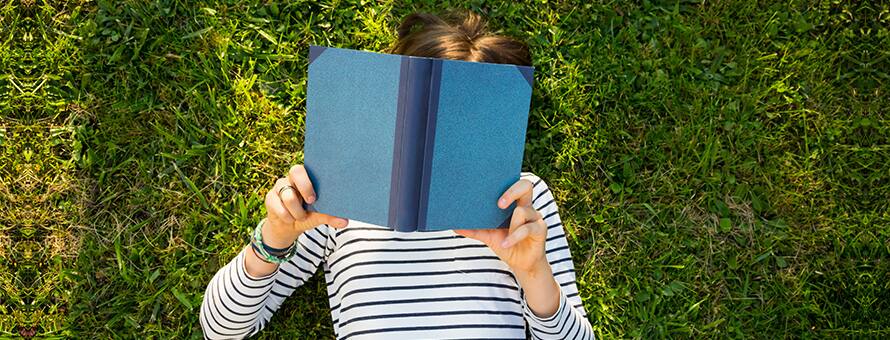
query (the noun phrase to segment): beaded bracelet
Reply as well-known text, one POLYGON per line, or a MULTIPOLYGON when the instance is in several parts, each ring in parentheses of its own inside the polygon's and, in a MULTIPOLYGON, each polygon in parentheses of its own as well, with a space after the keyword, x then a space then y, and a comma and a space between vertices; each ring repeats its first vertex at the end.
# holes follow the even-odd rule
POLYGON ((296 254, 297 245, 296 241, 287 248, 275 248, 267 245, 263 242, 262 235, 262 227, 265 223, 266 219, 264 218, 259 222, 254 230, 251 241, 251 245, 253 249, 260 257, 263 260, 270 263, 279 264, 286 262, 296 254))

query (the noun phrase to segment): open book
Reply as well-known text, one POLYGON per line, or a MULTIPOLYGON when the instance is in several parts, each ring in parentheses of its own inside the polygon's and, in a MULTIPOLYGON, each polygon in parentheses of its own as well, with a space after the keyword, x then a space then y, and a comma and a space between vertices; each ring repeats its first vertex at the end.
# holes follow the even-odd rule
POLYGON ((499 209, 496 203, 501 194, 520 177, 533 79, 533 67, 405 56, 327 47, 310 46, 304 151, 304 164, 317 193, 317 200, 308 209, 336 216, 389 227, 399 231, 496 228, 508 225, 513 208, 499 209))

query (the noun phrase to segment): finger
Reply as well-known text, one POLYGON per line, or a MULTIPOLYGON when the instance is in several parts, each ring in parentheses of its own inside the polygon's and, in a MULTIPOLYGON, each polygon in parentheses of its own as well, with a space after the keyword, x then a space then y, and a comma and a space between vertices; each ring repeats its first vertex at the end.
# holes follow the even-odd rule
POLYGON ((511 228, 519 226, 542 218, 541 214, 531 206, 520 206, 515 208, 512 215, 510 225, 511 228))
POLYGON ((524 224, 514 229, 510 233, 500 244, 501 248, 509 248, 528 237, 530 231, 528 225, 524 224))
POLYGON ((282 181, 279 181, 267 194, 265 198, 265 204, 269 218, 276 219, 286 224, 290 224, 294 222, 294 220, 290 213, 277 195, 277 193, 281 186, 282 181))
POLYGON ((291 167, 288 173, 288 178, 291 183, 297 190, 307 204, 311 204, 315 202, 316 198, 316 194, 304 166, 299 164, 291 167))
POLYGON ((294 219, 298 221, 302 220, 306 217, 306 213, 303 208, 302 201, 301 197, 297 194, 296 189, 287 186, 279 191, 279 198, 290 214, 294 219))
POLYGON ((502 194, 498 201, 498 207, 505 210, 514 200, 520 206, 524 206, 531 205, 533 184, 529 181, 525 179, 521 179, 515 183, 502 194))
POLYGON ((503 248, 509 248, 527 239, 539 239, 544 240, 547 238, 541 236, 546 236, 546 226, 544 226, 542 221, 534 221, 522 225, 516 228, 502 241, 500 246, 503 248))
POLYGON ((334 216, 326 214, 315 212, 308 212, 307 214, 306 221, 310 224, 314 226, 325 224, 332 227, 337 229, 346 227, 349 224, 347 219, 334 216))

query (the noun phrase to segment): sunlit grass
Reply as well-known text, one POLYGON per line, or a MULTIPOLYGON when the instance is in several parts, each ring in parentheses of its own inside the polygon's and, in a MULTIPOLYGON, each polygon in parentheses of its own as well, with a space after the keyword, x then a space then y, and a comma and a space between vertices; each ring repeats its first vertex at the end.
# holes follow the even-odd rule
MULTIPOLYGON (((595 3, 559 1, 514 2, 280 1, 235 0, 231 1, 34 2, 17 0, 0 6, 0 336, 39 336, 199 338, 198 309, 206 283, 244 244, 250 229, 262 215, 262 196, 273 181, 301 158, 308 44, 379 50, 391 45, 400 18, 416 10, 439 12, 448 8, 471 8, 491 19, 490 28, 529 42, 537 70, 524 167, 546 179, 556 193, 572 247, 582 296, 597 333, 603 338, 724 337, 886 337, 890 331, 890 128, 887 115, 890 60, 890 9, 878 5, 841 2, 758 3, 745 1, 660 1, 595 3)), ((332 333, 324 284, 318 275, 289 299, 262 336, 268 338, 329 338, 332 333)))

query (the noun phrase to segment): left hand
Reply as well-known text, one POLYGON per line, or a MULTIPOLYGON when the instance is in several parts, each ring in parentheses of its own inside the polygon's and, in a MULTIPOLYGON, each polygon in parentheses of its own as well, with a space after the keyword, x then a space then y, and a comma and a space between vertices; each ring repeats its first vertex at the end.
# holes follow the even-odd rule
POLYGON ((547 235, 547 227, 540 214, 532 205, 532 197, 533 185, 529 180, 521 179, 512 185, 499 199, 497 204, 500 209, 507 209, 513 201, 517 204, 512 216, 509 228, 473 230, 454 230, 457 234, 483 242, 503 261, 512 269, 515 274, 536 276, 551 270, 546 258, 545 247, 547 235))

